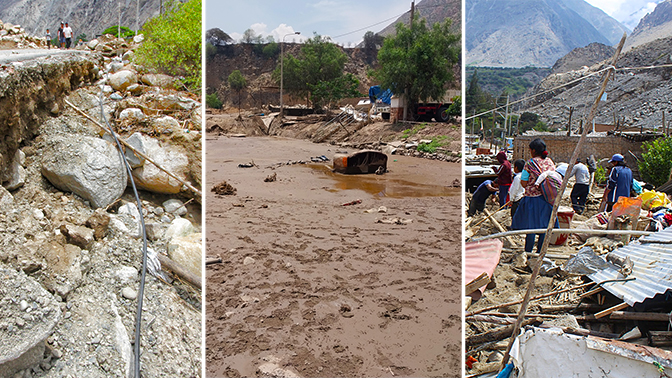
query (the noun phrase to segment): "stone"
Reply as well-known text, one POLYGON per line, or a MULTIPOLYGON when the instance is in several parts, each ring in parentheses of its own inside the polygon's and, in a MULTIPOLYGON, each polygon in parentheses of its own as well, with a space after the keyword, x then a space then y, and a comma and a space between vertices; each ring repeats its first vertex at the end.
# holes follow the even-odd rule
POLYGON ((86 227, 73 225, 69 224, 64 224, 59 227, 60 232, 65 236, 68 243, 72 244, 84 249, 88 249, 94 240, 93 230, 86 227))
MULTIPOLYGON (((186 181, 189 170, 189 161, 185 153, 179 148, 175 146, 169 145, 162 147, 156 139, 150 138, 145 136, 141 136, 144 147, 146 151, 146 155, 153 161, 166 170, 186 181)), ((166 194, 175 194, 180 192, 182 186, 181 182, 169 176, 153 164, 149 163, 137 168, 132 171, 136 184, 138 188, 152 192, 166 194)))
MULTIPOLYGON (((126 139, 126 142, 139 152, 146 155, 146 151, 144 143, 144 139, 139 132, 136 132, 126 139)), ((135 154, 134 152, 127 148, 125 154, 127 160, 130 165, 133 169, 143 166, 145 162, 144 158, 140 156, 135 154)))
POLYGON ((141 76, 141 81, 145 84, 151 86, 155 86, 168 89, 174 89, 174 84, 176 79, 170 76, 163 74, 146 74, 141 76))
POLYGON ((142 110, 137 108, 127 108, 122 111, 119 115, 119 120, 126 121, 135 122, 139 122, 143 121, 146 117, 142 110))
POLYGON ((27 175, 24 167, 26 158, 24 153, 19 149, 17 149, 14 155, 11 163, 9 169, 8 177, 5 180, 9 182, 4 186, 9 190, 15 190, 21 187, 25 184, 27 175))
POLYGON ((123 98, 123 97, 120 93, 116 92, 110 95, 110 97, 111 100, 122 100, 123 98))
POLYGON ((92 50, 95 50, 97 46, 98 46, 100 42, 99 43, 98 39, 93 39, 87 43, 87 47, 92 50))
POLYGON ((172 199, 165 201, 162 205, 166 212, 171 213, 175 215, 181 216, 187 214, 187 210, 186 207, 183 202, 177 199, 172 199))
POLYGON ((111 75, 110 74, 109 81, 110 85, 117 91, 125 91, 129 86, 138 82, 137 75, 133 72, 129 70, 122 70, 111 75))
POLYGON ((118 72, 124 69, 124 67, 123 63, 117 62, 111 62, 109 68, 111 70, 109 71, 113 73, 118 72))
POLYGON ((174 236, 168 243, 167 249, 169 257, 177 263, 197 276, 201 276, 202 258, 202 238, 200 233, 193 233, 186 236, 174 236))
POLYGON ((42 174, 56 187, 61 190, 70 191, 89 201, 94 208, 105 207, 121 197, 126 187, 128 180, 125 167, 115 146, 101 139, 87 136, 72 135, 67 138, 63 137, 56 137, 45 150, 42 159, 42 174))
POLYGON ((81 255, 81 250, 78 246, 71 244, 62 245, 55 241, 51 241, 41 246, 40 251, 47 263, 48 268, 42 281, 45 287, 65 299, 74 290, 79 286, 83 278, 80 265, 81 255))
POLYGON ((161 239, 163 237, 164 233, 164 226, 158 223, 146 223, 145 227, 146 231, 147 238, 152 241, 156 241, 161 239))
POLYGON ((131 233, 131 232, 121 219, 115 216, 110 216, 110 228, 119 232, 122 234, 126 235, 131 233))
POLYGON ((122 289, 122 296, 127 299, 131 300, 135 300, 137 297, 138 293, 133 289, 129 287, 126 287, 122 289))
POLYGON ((0 213, 7 213, 11 211, 14 207, 14 198, 10 192, 6 189, 4 187, 0 186, 0 213))
POLYGON ((28 307, 29 306, 26 300, 21 300, 20 303, 20 309, 21 311, 25 311, 28 307))
POLYGON ((45 216, 44 212, 40 209, 34 209, 32 213, 34 219, 39 220, 45 219, 44 218, 45 216))
POLYGON ((395 153, 397 149, 394 147, 388 145, 388 146, 383 147, 382 152, 387 155, 391 155, 395 153))
POLYGON ((144 86, 137 84, 131 84, 127 89, 128 92, 135 96, 141 95, 144 91, 144 86))
POLYGON ((194 232, 194 228, 190 221, 186 219, 182 218, 175 218, 171 223, 165 233, 164 237, 169 240, 175 237, 180 236, 186 236, 194 232))
POLYGON ((255 263, 255 259, 249 256, 246 256, 243 261, 243 265, 250 265, 255 263))
POLYGON ((155 119, 151 121, 153 129, 161 131, 164 130, 177 130, 181 126, 179 122, 174 118, 170 116, 164 116, 155 119))
POLYGON ((128 215, 127 219, 131 220, 133 224, 132 229, 137 231, 137 235, 141 236, 141 221, 140 214, 138 208, 135 203, 129 202, 119 207, 117 212, 120 216, 123 215, 128 215))
POLYGON ((133 37, 133 41, 136 43, 142 43, 140 42, 144 41, 144 36, 143 34, 139 34, 133 37))
POLYGON ((102 209, 97 209, 86 221, 85 225, 93 230, 93 235, 96 240, 100 240, 104 238, 107 233, 108 227, 110 222, 110 218, 109 214, 102 209))
POLYGON ((126 284, 131 283, 136 281, 138 276, 138 272, 135 268, 128 266, 121 266, 115 273, 116 276, 122 284, 126 284))

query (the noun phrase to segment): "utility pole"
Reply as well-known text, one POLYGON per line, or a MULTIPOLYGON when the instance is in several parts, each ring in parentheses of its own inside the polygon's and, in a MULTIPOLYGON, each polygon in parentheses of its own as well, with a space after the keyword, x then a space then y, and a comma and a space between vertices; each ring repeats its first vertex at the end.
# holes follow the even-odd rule
POLYGON ((121 36, 120 26, 121 24, 121 0, 119 0, 118 3, 118 33, 117 38, 120 38, 121 36))
POLYGON ((136 31, 135 35, 137 36, 139 32, 139 0, 136 0, 136 31))
POLYGON ((509 99, 510 97, 507 93, 507 99, 505 115, 504 126, 504 131, 510 135, 510 133, 509 129, 510 125, 508 121, 509 115, 509 99))
MULTIPOLYGON (((403 116, 403 120, 406 121, 407 120, 408 108, 408 90, 404 88, 404 101, 403 116)), ((410 24, 411 35, 412 35, 413 25, 414 14, 415 10, 414 5, 414 1, 411 2, 410 24)), ((411 46, 407 46, 407 50, 409 47, 411 46)))

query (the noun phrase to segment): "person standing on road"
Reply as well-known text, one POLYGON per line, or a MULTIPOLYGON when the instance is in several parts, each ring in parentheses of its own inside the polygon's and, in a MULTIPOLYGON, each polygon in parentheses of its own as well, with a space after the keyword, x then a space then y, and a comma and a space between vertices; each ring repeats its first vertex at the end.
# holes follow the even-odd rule
POLYGON ((570 195, 573 209, 577 214, 581 214, 584 212, 590 186, 590 175, 589 168, 577 159, 576 163, 573 168, 569 176, 570 178, 574 175, 576 182, 570 195))
MULTIPOLYGON (((547 227, 552 213, 552 205, 544 199, 541 188, 536 185, 536 181, 544 172, 551 171, 555 171, 555 166, 552 160, 548 156, 545 143, 538 138, 529 143, 529 150, 531 158, 525 165, 521 177, 521 185, 525 190, 524 196, 521 200, 513 217, 511 228, 514 230, 523 230, 542 229, 547 227)), ((537 234, 527 234, 525 241, 525 252, 532 252, 537 234)), ((537 252, 541 249, 545 235, 540 233, 537 245, 537 252)), ((557 217, 554 222, 556 227, 558 227, 557 217)))
POLYGON ((492 169, 496 172, 498 176, 497 181, 499 185, 499 203, 500 207, 504 206, 507 202, 507 198, 512 181, 511 163, 508 160, 505 151, 501 151, 496 155, 497 161, 501 164, 499 168, 493 165, 492 169))
POLYGON ((59 28, 57 31, 57 37, 59 49, 64 47, 65 40, 63 36, 63 32, 64 24, 62 21, 59 28))
POLYGON ((614 204, 617 202, 620 197, 630 197, 630 191, 631 193, 633 179, 631 170, 624 161, 623 155, 619 154, 614 154, 609 162, 613 167, 609 175, 607 187, 608 192, 607 194, 607 207, 606 211, 611 212, 614 204))
POLYGON ((48 47, 49 50, 51 46, 51 36, 50 31, 48 28, 46 31, 45 40, 46 38, 46 43, 48 47))
POLYGON ((67 22, 65 23, 65 27, 63 30, 63 34, 65 39, 65 43, 66 49, 69 49, 71 45, 72 38, 73 32, 71 28, 69 26, 67 22))

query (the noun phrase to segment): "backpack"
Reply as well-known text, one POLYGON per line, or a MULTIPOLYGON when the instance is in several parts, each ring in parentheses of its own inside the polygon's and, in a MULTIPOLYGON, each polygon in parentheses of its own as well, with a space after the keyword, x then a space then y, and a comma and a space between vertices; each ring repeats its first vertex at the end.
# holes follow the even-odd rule
POLYGON ((543 198, 550 204, 553 205, 558 194, 562 184, 563 178, 558 172, 553 171, 549 171, 546 176, 541 182, 538 186, 542 193, 543 198))

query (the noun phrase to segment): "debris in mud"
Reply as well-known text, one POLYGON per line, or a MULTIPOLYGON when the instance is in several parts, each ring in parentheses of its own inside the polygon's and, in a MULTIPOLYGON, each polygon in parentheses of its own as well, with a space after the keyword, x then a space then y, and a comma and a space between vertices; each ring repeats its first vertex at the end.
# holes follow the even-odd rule
POLYGON ((383 206, 379 206, 381 207, 364 210, 364 213, 387 213, 387 207, 383 206))
POLYGON ((358 199, 356 200, 342 204, 342 206, 349 206, 363 203, 361 199, 358 199))
POLYGON ((225 181, 220 182, 222 183, 217 184, 211 188, 211 191, 219 195, 236 195, 237 189, 225 181))
POLYGON ((413 221, 412 219, 400 218, 384 218, 376 220, 376 223, 389 224, 406 225, 412 223, 413 221))
POLYGON ((255 161, 252 161, 248 163, 244 163, 238 164, 238 168, 246 168, 259 167, 253 162, 255 161))
POLYGON ((346 318, 350 318, 354 316, 354 315, 352 312, 352 308, 347 304, 342 304, 340 307, 339 312, 341 315, 342 316, 346 318))
POLYGON ((275 182, 277 179, 277 174, 275 171, 274 173, 268 176, 264 179, 264 182, 275 182))
POLYGON ((460 180, 459 179, 455 179, 452 183, 452 187, 455 188, 461 188, 462 185, 460 180))

